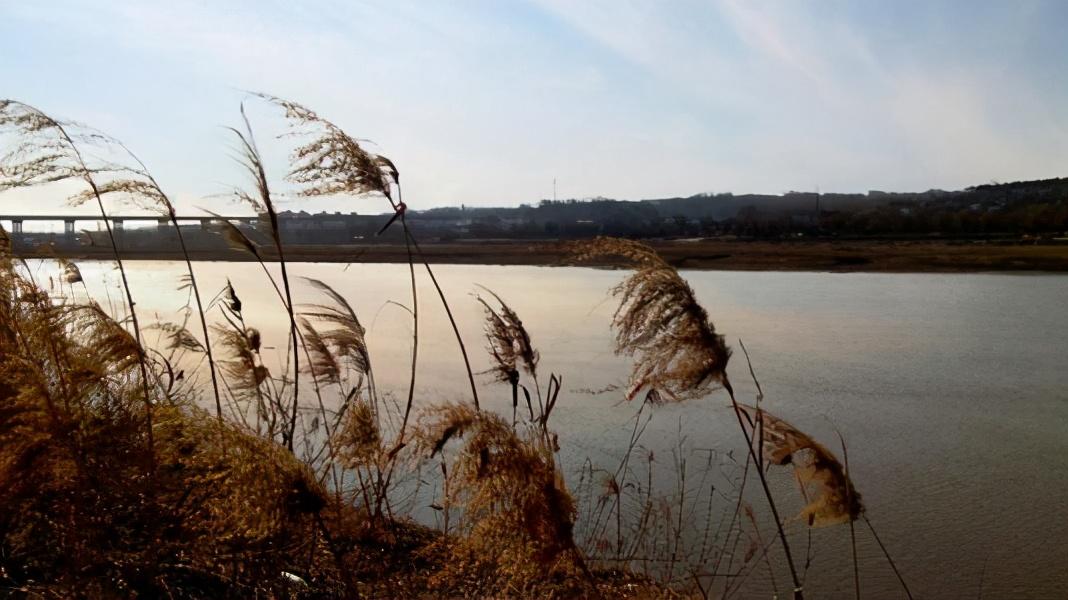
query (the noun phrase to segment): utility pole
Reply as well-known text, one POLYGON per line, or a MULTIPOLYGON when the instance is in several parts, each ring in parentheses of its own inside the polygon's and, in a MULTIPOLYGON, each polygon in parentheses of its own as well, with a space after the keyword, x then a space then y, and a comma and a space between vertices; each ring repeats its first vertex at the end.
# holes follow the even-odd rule
POLYGON ((555 177, 554 176, 553 183, 553 199, 554 203, 556 202, 557 198, 557 190, 556 192, 557 181, 555 177))

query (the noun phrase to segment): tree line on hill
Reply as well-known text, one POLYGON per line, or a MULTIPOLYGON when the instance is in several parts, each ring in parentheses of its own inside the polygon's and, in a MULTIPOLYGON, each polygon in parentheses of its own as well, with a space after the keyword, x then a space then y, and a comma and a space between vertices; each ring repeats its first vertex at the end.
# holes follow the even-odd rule
MULTIPOLYGON (((580 200, 549 200, 512 207, 450 207, 408 211, 407 219, 423 241, 582 239, 603 236, 643 239, 658 238, 735 237, 752 239, 841 238, 913 238, 917 237, 1031 239, 1064 238, 1068 229, 1068 177, 1042 180, 980 185, 957 191, 932 190, 915 193, 868 192, 863 194, 797 192, 775 195, 721 193, 636 201, 599 198, 580 200)), ((294 245, 405 244, 398 228, 386 226, 393 214, 317 213, 283 211, 279 215, 279 231, 283 242, 294 245)), ((25 250, 45 244, 60 250, 105 243, 102 232, 81 231, 74 234, 16 234, 15 247, 25 250)), ((127 230, 116 241, 126 251, 170 250, 177 242, 177 233, 168 227, 127 230)), ((224 250, 228 247, 223 224, 182 225, 186 242, 194 250, 224 250)), ((236 224, 255 243, 269 244, 263 224, 236 224)))
POLYGON ((599 198, 588 200, 544 200, 538 204, 509 208, 448 207, 416 212, 409 218, 421 228, 441 238, 534 238, 553 237, 576 238, 605 235, 639 238, 730 235, 763 238, 803 235, 849 236, 984 236, 1057 235, 1068 229, 1068 177, 1045 180, 987 184, 956 191, 931 190, 917 193, 894 193, 873 191, 863 194, 792 192, 781 195, 698 194, 694 196, 634 201, 599 198))

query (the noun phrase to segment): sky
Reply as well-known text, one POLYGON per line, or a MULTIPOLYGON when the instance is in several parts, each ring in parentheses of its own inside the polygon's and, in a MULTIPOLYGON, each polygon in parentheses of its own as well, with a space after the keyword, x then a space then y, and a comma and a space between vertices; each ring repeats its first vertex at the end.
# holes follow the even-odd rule
MULTIPOLYGON (((233 141, 224 126, 240 124, 239 106, 249 89, 303 102, 396 162, 403 176, 405 200, 414 208, 460 205, 512 206, 554 196, 565 198, 606 197, 636 199, 725 192, 780 193, 792 190, 829 192, 912 191, 1068 175, 1068 1, 742 1, 651 0, 287 1, 0 0, 0 94, 106 131, 137 152, 187 215, 201 207, 241 214, 219 196, 244 181, 232 158, 233 141)), ((282 192, 286 154, 292 147, 277 111, 251 103, 250 118, 282 192)), ((69 212, 59 191, 0 193, 0 212, 69 212)), ((381 212, 385 201, 369 198, 308 201, 286 195, 285 209, 381 212)))

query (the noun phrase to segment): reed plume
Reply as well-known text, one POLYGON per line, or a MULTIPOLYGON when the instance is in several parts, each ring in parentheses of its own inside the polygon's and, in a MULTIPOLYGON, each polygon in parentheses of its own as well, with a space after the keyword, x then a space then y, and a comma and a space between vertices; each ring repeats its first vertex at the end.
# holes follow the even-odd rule
MULTIPOLYGON (((399 219, 402 228, 409 257, 408 263, 412 284, 413 331, 418 332, 418 312, 412 248, 418 255, 435 288, 451 325, 465 365, 471 390, 473 403, 478 407, 478 393, 466 348, 445 294, 428 262, 423 258, 418 242, 412 234, 406 219, 406 206, 403 202, 398 169, 390 158, 367 151, 361 140, 348 135, 344 130, 303 105, 267 94, 257 92, 254 96, 282 109, 292 128, 292 134, 306 140, 293 151, 288 180, 301 186, 301 196, 312 197, 340 194, 358 196, 378 194, 387 199, 394 213, 381 230, 379 235, 399 219)), ((411 408, 411 396, 414 392, 415 368, 419 336, 415 333, 413 347, 413 368, 405 424, 411 408)))
POLYGON ((323 366, 327 373, 331 373, 335 378, 340 375, 340 365, 328 364, 339 359, 361 376, 372 377, 371 361, 365 338, 366 331, 349 302, 329 285, 319 279, 303 278, 311 285, 330 299, 331 304, 309 304, 300 311, 308 324, 304 331, 313 331, 322 343, 332 350, 330 356, 323 356, 328 361, 323 366), (325 329, 314 330, 307 318, 330 326, 325 329))
POLYGON ((344 194, 359 195, 380 194, 393 203, 392 184, 399 183, 399 171, 388 158, 368 152, 358 140, 348 135, 340 128, 311 110, 297 103, 266 94, 254 94, 260 98, 283 109, 286 117, 293 125, 293 134, 308 139, 293 151, 288 179, 301 186, 300 194, 310 197, 344 194))
POLYGON ((262 363, 259 356, 260 343, 260 333, 254 328, 214 325, 215 335, 221 347, 229 353, 230 358, 219 362, 223 373, 227 376, 231 389, 239 393, 240 397, 248 398, 259 394, 259 387, 270 375, 269 370, 262 363))
MULTIPOLYGON (((636 271, 613 289, 613 294, 621 300, 613 319, 613 326, 617 331, 616 352, 636 356, 627 397, 632 400, 642 389, 651 388, 658 391, 654 399, 674 401, 702 397, 716 384, 721 385, 730 396, 750 457, 758 462, 752 439, 743 421, 726 370, 731 353, 722 336, 717 333, 705 310, 697 301, 692 289, 676 270, 646 245, 635 241, 601 237, 589 242, 578 242, 572 248, 575 260, 584 261, 607 257, 620 257, 629 262, 636 271)), ((802 586, 777 506, 762 468, 756 472, 773 517, 793 583, 793 597, 797 600, 803 599, 802 586)))
POLYGON ((79 267, 71 261, 66 259, 60 259, 59 264, 64 282, 71 284, 83 282, 83 278, 79 267))
POLYGON ((228 129, 237 137, 239 148, 239 161, 245 169, 254 185, 255 193, 251 193, 239 188, 233 189, 233 194, 236 199, 251 206, 260 215, 267 214, 271 235, 277 252, 284 292, 283 303, 289 319, 289 328, 293 365, 293 384, 292 403, 287 426, 283 432, 284 442, 287 448, 294 451, 299 405, 300 344, 298 340, 299 332, 277 214, 263 161, 255 141, 250 123, 242 104, 241 113, 244 126, 244 131, 232 127, 228 129))
MULTIPOLYGON (((87 186, 89 192, 85 197, 94 199, 108 235, 114 261, 119 271, 134 339, 140 346, 141 336, 139 321, 124 265, 120 256, 116 239, 103 202, 103 197, 96 176, 111 169, 109 165, 92 167, 85 160, 78 144, 95 144, 104 138, 95 132, 84 131, 75 124, 62 122, 28 104, 8 99, 0 99, 0 135, 10 135, 16 140, 15 145, 0 155, 0 192, 16 188, 23 188, 64 181, 79 181, 87 186)), ((145 426, 149 449, 153 446, 153 433, 151 403, 147 368, 143 355, 139 361, 145 407, 145 426)), ((70 201, 78 203, 83 195, 75 194, 70 201)))
POLYGON ((501 584, 536 581, 560 570, 585 570, 585 564, 573 540, 576 508, 553 458, 554 450, 533 427, 521 434, 499 416, 459 404, 446 404, 427 411, 421 420, 416 436, 419 452, 432 456, 444 451, 450 440, 464 440, 449 469, 450 503, 463 508, 467 529, 454 548, 458 561, 452 568, 502 579, 501 584))
POLYGON ((494 362, 493 371, 497 380, 503 382, 511 382, 518 379, 520 365, 533 379, 537 377, 537 365, 540 357, 538 351, 533 348, 530 336, 516 312, 510 307, 492 290, 482 288, 497 302, 498 307, 494 308, 482 296, 476 296, 476 300, 482 305, 485 313, 484 331, 488 344, 487 348, 494 362))
POLYGON ((298 320, 301 331, 302 340, 307 352, 308 358, 307 371, 319 384, 340 384, 342 374, 342 365, 321 334, 307 318, 299 315, 298 320))
POLYGON ((58 324, 62 326, 82 332, 93 345, 96 356, 108 364, 110 368, 120 373, 144 361, 144 353, 140 344, 130 331, 113 319, 95 301, 82 305, 74 305, 62 308, 62 318, 58 324))
POLYGON ((265 259, 262 255, 260 249, 260 244, 250 239, 252 238, 231 222, 210 211, 205 211, 213 216, 218 218, 218 222, 221 229, 221 233, 223 238, 230 247, 236 250, 247 252, 251 255, 263 266, 269 280, 273 283, 273 278, 265 267, 265 259))
POLYGON ((616 352, 636 357, 626 398, 632 399, 644 389, 654 389, 659 397, 672 401, 681 401, 704 396, 714 384, 723 384, 727 362, 732 354, 702 306, 698 303, 690 286, 674 269, 646 245, 635 241, 601 237, 589 242, 578 242, 572 248, 574 259, 581 261, 607 257, 621 257, 630 263, 636 271, 611 290, 620 302, 613 319, 613 326, 616 330, 616 352))
POLYGON ((821 527, 854 521, 860 516, 864 509, 859 494, 855 489, 843 466, 827 448, 790 424, 760 408, 740 404, 738 409, 749 422, 755 423, 756 432, 755 438, 763 440, 762 456, 770 464, 783 466, 791 464, 802 495, 808 503, 797 517, 811 527, 821 527))
POLYGON ((356 400, 346 413, 339 428, 334 435, 334 444, 338 449, 338 457, 347 468, 355 469, 372 464, 385 455, 382 436, 375 416, 369 404, 356 400))

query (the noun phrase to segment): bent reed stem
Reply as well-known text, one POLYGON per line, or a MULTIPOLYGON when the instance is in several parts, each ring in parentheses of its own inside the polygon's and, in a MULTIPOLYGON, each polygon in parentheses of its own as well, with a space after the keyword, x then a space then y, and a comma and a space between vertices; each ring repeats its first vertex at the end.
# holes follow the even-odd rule
POLYGON ((175 230, 190 279, 190 284, 197 307, 198 315, 205 341, 204 345, 209 367, 218 421, 223 422, 222 406, 217 373, 205 312, 196 278, 186 243, 177 219, 177 215, 172 202, 170 200, 142 160, 121 142, 120 145, 141 168, 143 174, 159 194, 164 203, 170 221, 175 230))
POLYGON ((773 516, 780 541, 784 551, 794 587, 793 596, 795 600, 803 600, 803 594, 802 585, 798 575, 791 551, 779 513, 761 464, 753 447, 752 439, 741 416, 741 411, 728 378, 724 372, 722 381, 725 389, 730 397, 739 426, 745 439, 748 452, 756 464, 756 471, 766 499, 773 516))

